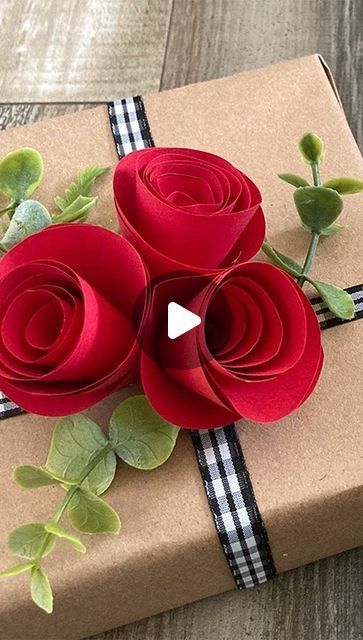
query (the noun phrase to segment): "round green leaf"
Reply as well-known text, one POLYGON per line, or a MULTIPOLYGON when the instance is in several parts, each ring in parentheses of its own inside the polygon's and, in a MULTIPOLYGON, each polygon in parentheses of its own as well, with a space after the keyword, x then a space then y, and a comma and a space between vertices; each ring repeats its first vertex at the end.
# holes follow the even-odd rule
POLYGON ((334 190, 324 187, 303 187, 298 189, 294 193, 294 199, 296 207, 303 224, 307 226, 315 232, 319 232, 332 224, 340 214, 343 208, 343 201, 340 195, 334 190))
MULTIPOLYGON (((90 461, 105 445, 107 441, 104 434, 98 425, 84 415, 78 414, 72 416, 61 418, 57 423, 53 433, 51 445, 46 465, 46 469, 67 482, 76 482, 80 480, 83 471, 90 461)), ((116 469, 116 458, 114 452, 110 451, 91 472, 83 483, 82 487, 98 495, 102 494, 110 485, 114 477, 116 469)))
POLYGON ((118 456, 128 464, 139 469, 148 470, 153 469, 163 464, 170 456, 174 448, 179 431, 179 427, 175 426, 161 418, 153 409, 144 395, 138 395, 127 399, 116 408, 111 417, 110 424, 110 438, 115 444, 115 450, 118 456))
POLYGON ((22 487, 31 489, 49 485, 55 485, 59 483, 59 480, 55 478, 44 468, 33 465, 23 465, 16 468, 14 472, 14 479, 17 484, 22 487))
POLYGON ((363 181, 347 177, 340 177, 338 178, 334 178, 324 182, 323 186, 329 188, 336 190, 339 193, 343 195, 349 194, 353 194, 363 191, 363 181))
POLYGON ((305 277, 315 288, 327 306, 334 315, 344 320, 350 320, 354 317, 355 309, 354 302, 350 294, 340 288, 333 285, 318 281, 309 277, 305 277))
POLYGON ((52 613, 53 609, 53 594, 47 575, 41 567, 34 567, 31 572, 31 581, 30 585, 31 589, 31 595, 33 602, 47 613, 52 613))
POLYGON ((86 547, 78 537, 70 532, 64 529, 55 523, 51 522, 51 523, 45 525, 46 531, 50 533, 59 538, 62 538, 68 541, 75 550, 81 553, 86 553, 86 547))
POLYGON ((42 523, 30 523, 21 526, 15 529, 9 534, 8 541, 8 547, 14 554, 24 558, 32 560, 37 557, 41 550, 46 538, 47 538, 47 544, 45 548, 42 552, 42 557, 46 556, 53 548, 55 543, 55 537, 47 533, 42 523))
POLYGON ((21 148, 8 154, 0 163, 0 191, 6 195, 12 200, 17 202, 30 196, 40 183, 43 173, 43 161, 39 152, 31 148, 21 148))
POLYGON ((119 533, 121 526, 120 518, 113 508, 100 498, 93 494, 79 489, 72 498, 67 509, 67 513, 72 526, 78 531, 89 534, 114 533, 119 533))
POLYGON ((291 185, 296 187, 296 188, 300 187, 309 186, 309 185, 308 181, 304 178, 300 176, 294 174, 286 173, 281 173, 277 175, 280 179, 291 185))
POLYGON ((37 201, 31 200, 26 200, 17 207, 3 238, 1 244, 4 249, 8 250, 17 244, 28 236, 40 231, 52 224, 51 216, 45 207, 37 201))
POLYGON ((318 163, 322 160, 323 152, 323 142, 316 134, 312 133, 306 133, 301 139, 298 143, 298 147, 302 157, 305 162, 309 164, 313 164, 318 163))

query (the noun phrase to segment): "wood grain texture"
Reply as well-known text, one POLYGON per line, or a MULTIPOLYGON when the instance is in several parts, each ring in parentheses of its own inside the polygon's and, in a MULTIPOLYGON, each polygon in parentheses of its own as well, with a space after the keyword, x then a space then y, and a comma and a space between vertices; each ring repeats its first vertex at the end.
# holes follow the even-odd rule
POLYGON ((49 101, 102 101, 142 92, 157 90, 159 82, 170 12, 171 0, 2 0, 0 7, 1 38, 0 43, 0 94, 2 102, 49 101))
POLYGON ((361 595, 360 569, 362 565, 362 553, 355 550, 276 577, 274 581, 260 587, 242 592, 234 591, 189 605, 122 628, 95 636, 91 640, 278 640, 358 640, 362 638, 361 595))
POLYGON ((91 106, 86 104, 79 103, 79 104, 64 103, 50 104, 33 104, 26 103, 22 104, 9 104, 0 106, 0 130, 13 127, 34 123, 41 120, 58 116, 74 113, 91 106))
MULTIPOLYGON (((363 61, 363 4, 361 0, 283 0, 186 0, 174 0, 161 82, 161 89, 167 89, 191 83, 228 75, 251 68, 256 68, 287 59, 318 52, 324 56, 334 75, 350 125, 358 142, 363 145, 362 113, 363 107, 362 75, 363 61)), ((313 100, 315 96, 307 96, 306 100, 313 100)))
MULTIPOLYGON (((87 640, 198 640, 206 638, 210 640, 358 640, 363 637, 363 626, 361 604, 362 553, 357 549, 279 576, 273 581, 261 587, 241 592, 235 591, 185 606, 121 628, 104 633, 87 640)), ((36 105, 4 105, 0 107, 0 128, 4 128, 37 121, 46 118, 73 112, 89 106, 78 104, 36 105)))

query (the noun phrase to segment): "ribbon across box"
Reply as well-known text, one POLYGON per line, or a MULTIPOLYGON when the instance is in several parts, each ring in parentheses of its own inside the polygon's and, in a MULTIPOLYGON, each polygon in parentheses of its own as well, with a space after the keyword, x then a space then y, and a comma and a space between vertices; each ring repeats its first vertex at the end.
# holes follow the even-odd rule
MULTIPOLYGON (((88 555, 78 555, 61 544, 45 564, 55 592, 55 612, 49 617, 30 602, 26 575, 0 582, 0 637, 4 640, 67 640, 78 639, 201 598, 231 589, 261 583, 279 573, 362 544, 362 531, 361 402, 363 322, 335 323, 320 313, 318 301, 314 307, 320 317, 326 359, 323 374, 314 395, 291 417, 278 423, 261 425, 244 422, 213 432, 182 432, 172 457, 162 468, 147 473, 121 465, 106 500, 120 513, 123 527, 119 536, 95 536, 87 540, 88 555), (218 469, 219 477, 212 478, 211 468, 218 469)), ((261 190, 270 241, 281 251, 303 260, 309 237, 301 230, 293 205, 291 188, 276 177, 280 171, 302 172, 295 142, 307 131, 315 131, 326 143, 326 158, 321 170, 327 177, 344 175, 363 176, 363 161, 348 126, 329 72, 317 55, 141 98, 131 98, 70 115, 1 133, 1 156, 20 146, 33 146, 42 153, 45 164, 44 181, 37 197, 49 207, 55 194, 62 192, 77 171, 86 164, 115 165, 119 156, 150 145, 192 147, 221 155, 252 177, 261 190)), ((60 495, 57 489, 45 487, 32 494, 11 483, 12 470, 19 464, 44 463, 54 420, 20 412, 4 397, 0 404, 2 416, 0 458, 0 568, 5 568, 13 562, 6 548, 6 536, 13 527, 26 522, 47 520, 60 495)), ((349 226, 345 232, 320 243, 314 269, 320 279, 351 289, 358 316, 362 311, 362 265, 360 240, 363 230, 360 198, 347 198, 343 223, 349 226)), ((91 221, 117 229, 110 174, 99 189, 100 203, 91 221)), ((119 392, 87 412, 105 427, 114 406, 133 389, 119 392)))

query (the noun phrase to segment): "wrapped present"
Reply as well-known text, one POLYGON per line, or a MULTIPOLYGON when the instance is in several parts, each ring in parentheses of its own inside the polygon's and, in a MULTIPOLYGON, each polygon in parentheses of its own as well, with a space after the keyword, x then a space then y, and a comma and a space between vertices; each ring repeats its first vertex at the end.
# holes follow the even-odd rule
MULTIPOLYGON (((120 513, 123 524, 121 535, 90 538, 87 558, 56 548, 47 572, 56 588, 56 608, 51 617, 35 608, 28 595, 27 577, 0 582, 0 627, 3 640, 49 639, 60 640, 80 638, 230 589, 256 586, 284 571, 354 547, 362 543, 362 471, 359 453, 362 350, 362 322, 337 322, 317 298, 313 303, 322 329, 326 364, 315 393, 292 416, 270 425, 241 421, 215 431, 183 431, 168 463, 144 477, 143 472, 122 465, 107 496, 110 503, 120 513)), ((293 143, 306 131, 316 131, 330 149, 323 166, 328 175, 362 174, 363 161, 348 126, 330 73, 319 56, 313 56, 149 96, 125 99, 67 116, 1 133, 2 155, 20 146, 36 147, 45 160, 45 180, 38 199, 50 206, 53 194, 62 192, 70 177, 85 164, 115 165, 118 158, 138 149, 155 146, 195 148, 222 156, 247 173, 261 189, 270 242, 302 262, 307 242, 292 213, 291 191, 275 175, 288 167, 298 173, 301 165, 293 143)), ((0 565, 5 567, 12 561, 5 547, 6 534, 18 523, 49 518, 49 503, 57 504, 56 490, 51 486, 40 489, 43 494, 27 494, 9 481, 16 465, 45 461, 54 419, 23 413, 5 395, 1 402, 0 494, 1 498, 0 565)), ((348 227, 344 234, 321 243, 317 260, 320 278, 348 289, 354 300, 358 318, 363 304, 360 233, 363 224, 359 201, 351 199, 344 221, 348 227)), ((118 224, 113 199, 111 174, 104 181, 100 191, 100 204, 91 221, 116 230, 118 224)), ((120 390, 87 412, 105 427, 114 406, 135 389, 120 390)))

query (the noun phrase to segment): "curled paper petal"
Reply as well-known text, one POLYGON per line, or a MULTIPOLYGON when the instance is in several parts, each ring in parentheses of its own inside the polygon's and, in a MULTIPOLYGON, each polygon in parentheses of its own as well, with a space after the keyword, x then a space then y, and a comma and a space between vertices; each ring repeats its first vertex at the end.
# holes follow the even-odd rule
POLYGON ((133 243, 146 263, 152 276, 162 275, 180 270, 207 273, 227 267, 237 262, 247 262, 261 247, 265 233, 265 224, 261 206, 261 195, 255 184, 244 174, 224 159, 206 152, 188 149, 170 148, 153 148, 130 153, 118 163, 114 177, 114 196, 122 233, 133 243))
POLYGON ((82 410, 94 404, 115 390, 133 381, 137 373, 139 358, 139 334, 143 329, 148 293, 147 275, 142 261, 134 248, 122 237, 101 227, 69 224, 53 226, 24 240, 5 255, 0 264, 0 387, 11 399, 25 410, 44 415, 65 415, 82 410), (139 312, 135 320, 135 307, 139 312))
POLYGON ((154 289, 141 363, 141 375, 144 389, 155 409, 166 419, 179 426, 196 429, 217 427, 241 418, 259 422, 273 422, 286 416, 296 409, 309 397, 318 381, 323 361, 320 330, 316 315, 305 295, 289 275, 271 264, 254 262, 234 266, 208 281, 201 279, 199 292, 189 296, 186 285, 188 278, 165 280, 154 289), (201 316, 202 324, 173 341, 167 339, 165 302, 169 297, 201 316))

